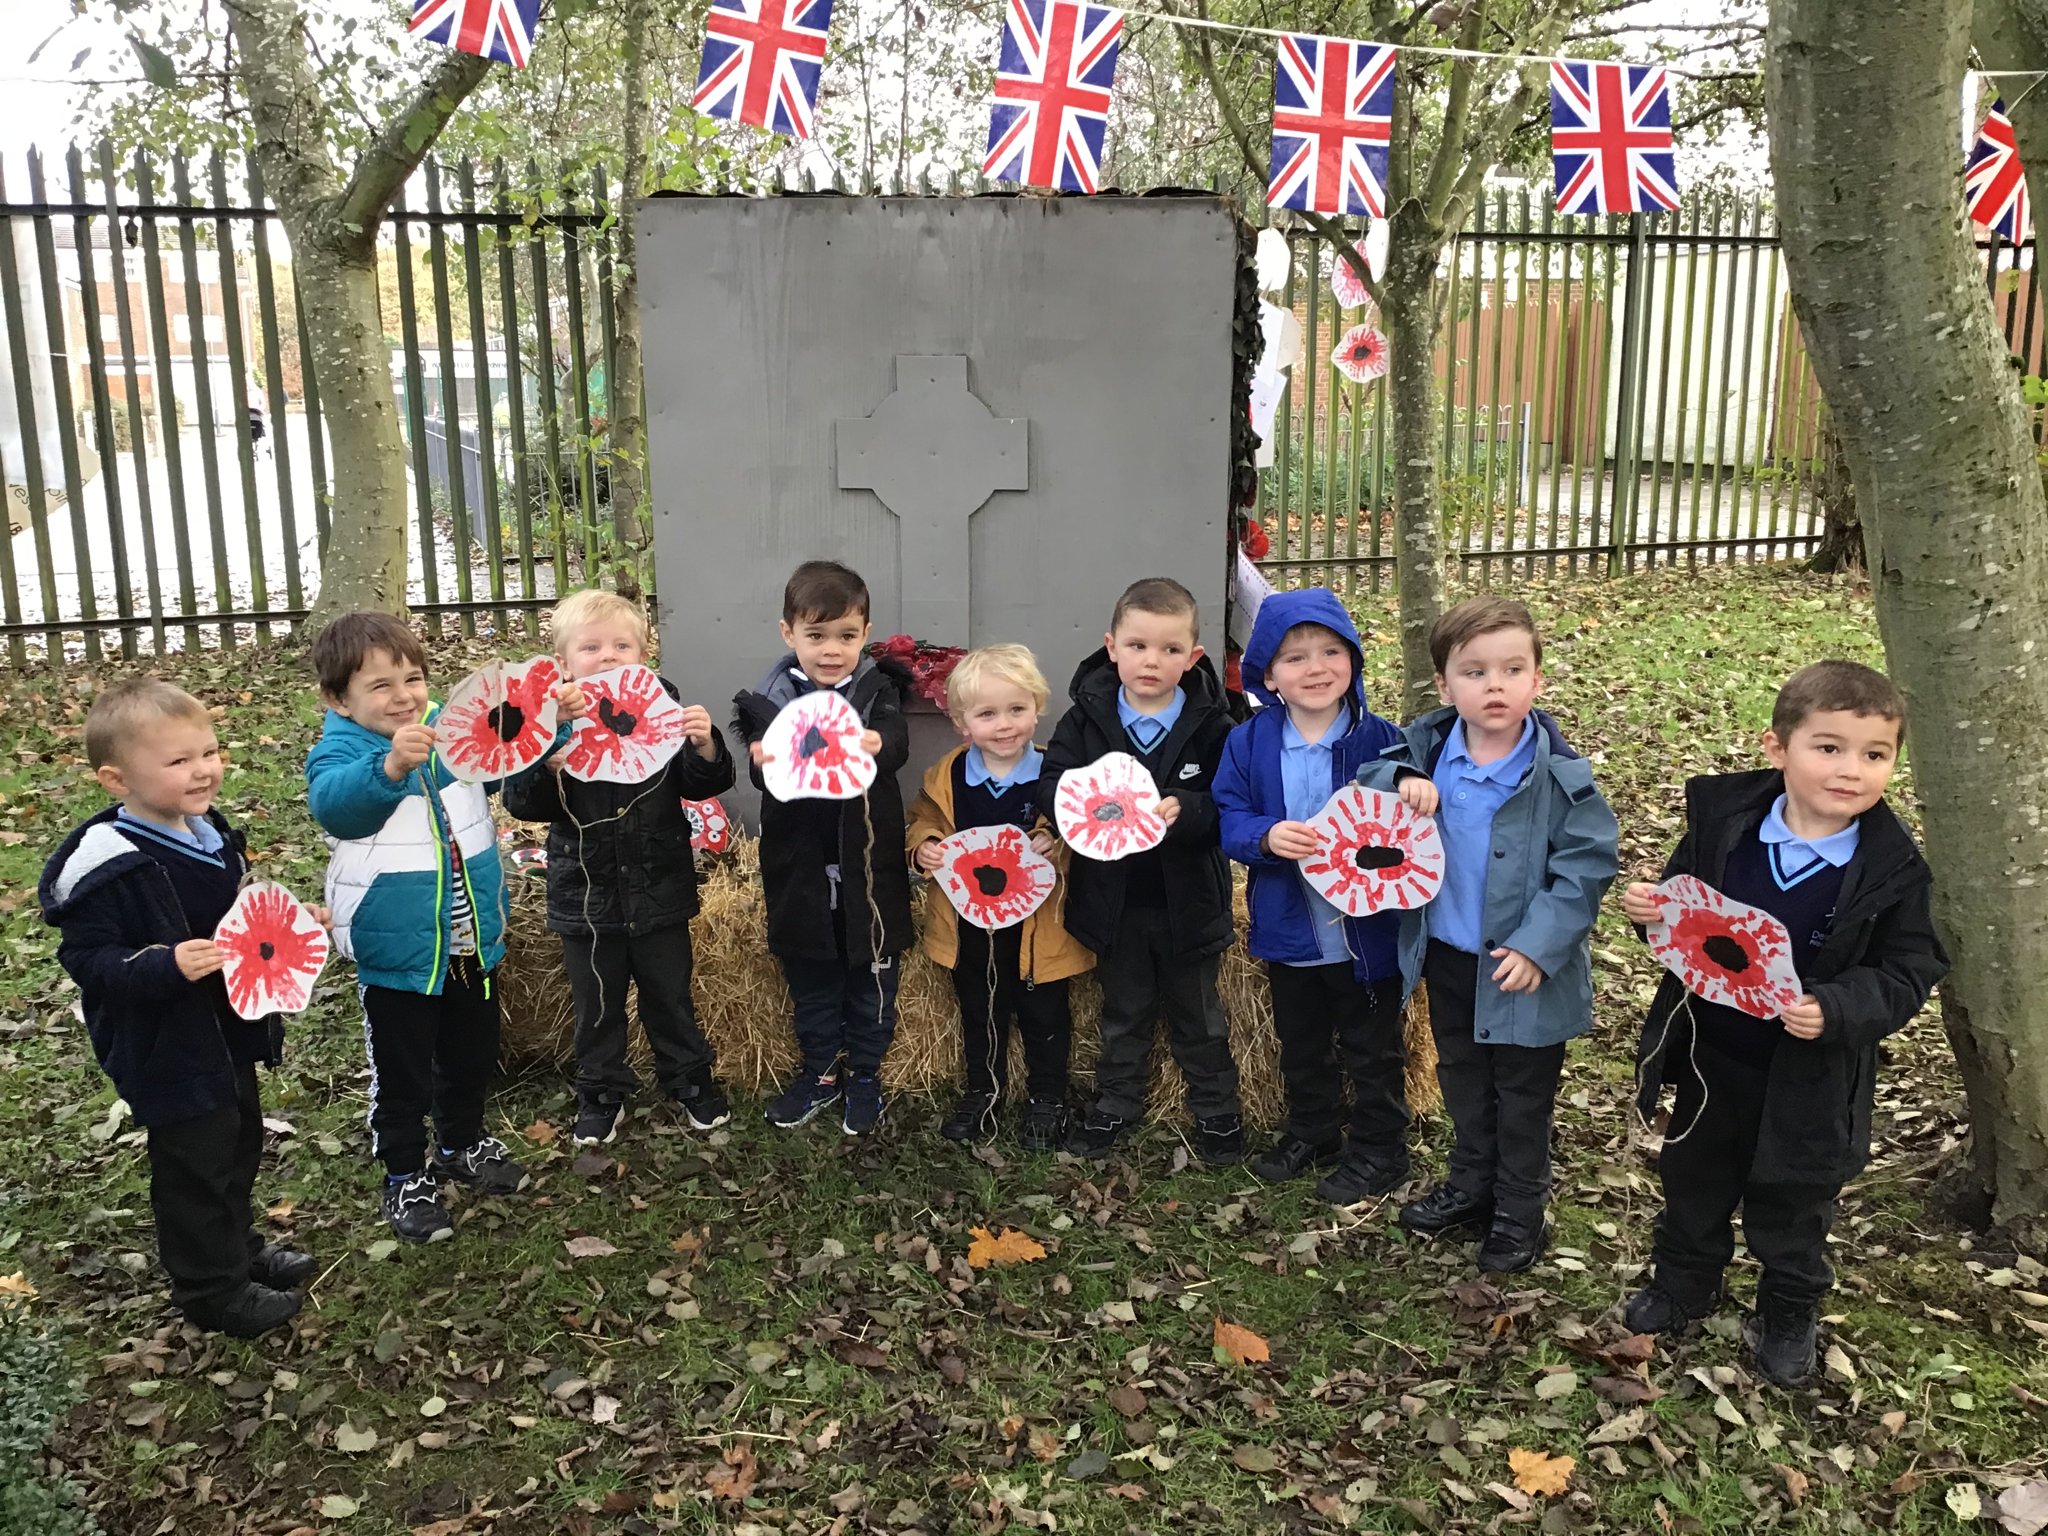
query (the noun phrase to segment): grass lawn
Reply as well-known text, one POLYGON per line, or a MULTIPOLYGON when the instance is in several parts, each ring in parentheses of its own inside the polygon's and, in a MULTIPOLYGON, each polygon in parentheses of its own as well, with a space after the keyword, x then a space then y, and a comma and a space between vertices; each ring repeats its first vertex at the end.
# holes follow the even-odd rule
MULTIPOLYGON (((612 1149, 580 1156, 567 1145, 571 1098, 559 1071, 533 1071, 500 1085, 491 1124, 536 1170, 528 1196, 462 1205, 455 1242, 396 1252, 375 1213, 358 1014, 340 976, 291 1031, 286 1066, 264 1086, 279 1129, 257 1191, 275 1231, 325 1262, 295 1332, 253 1345, 193 1335, 169 1313, 153 1262, 140 1134, 115 1116, 32 896, 39 866, 66 827, 99 804, 78 740, 86 699, 113 669, 0 674, 0 1082, 0 1273, 24 1271, 87 1381, 57 1447, 108 1531, 430 1533, 1295 1530, 1916 1531, 1979 1528, 2001 1489, 2043 1476, 2048 1423, 2048 1278, 2031 1258, 1978 1245, 1921 1204, 1933 1168, 1962 1134, 1960 1088, 1932 1014, 1892 1041, 1879 1091, 1877 1160, 1842 1202, 1824 1381, 1796 1395, 1761 1387, 1745 1370, 1732 1308, 1701 1338, 1639 1360, 1608 1313, 1639 1277, 1658 1200, 1653 1166, 1630 1140, 1630 1051, 1656 971, 1612 906, 1597 933, 1598 1028, 1572 1048, 1560 1112, 1558 1246, 1536 1270, 1499 1289, 1478 1282, 1465 1249, 1407 1242, 1384 1207, 1334 1213, 1302 1189, 1176 1167, 1179 1136, 1164 1126, 1105 1168, 939 1141, 931 1105, 899 1104, 878 1139, 769 1132, 752 1103, 709 1137, 636 1112, 612 1149), (1029 1233, 1047 1252, 1035 1262, 975 1269, 966 1261, 974 1227, 1029 1233), (1515 1487, 1513 1451, 1575 1459, 1566 1491, 1546 1498, 1515 1487), (1214 1343, 1219 1318, 1267 1340, 1270 1359, 1239 1365, 1214 1343)), ((1727 569, 1527 589, 1550 634, 1550 702, 1621 815, 1624 879, 1654 872, 1675 835, 1684 776, 1750 765, 1777 681, 1805 659, 1878 656, 1867 596, 1854 586, 1781 571, 1727 569)), ((233 759, 222 801, 277 877, 311 894, 326 854, 305 812, 300 768, 320 713, 294 654, 207 653, 175 675, 216 706, 233 759)), ((1391 697, 1392 614, 1365 611, 1379 697, 1391 697)), ((433 656, 443 684, 484 651, 450 641, 433 656)), ((1437 1166, 1447 1127, 1418 1128, 1437 1166)))

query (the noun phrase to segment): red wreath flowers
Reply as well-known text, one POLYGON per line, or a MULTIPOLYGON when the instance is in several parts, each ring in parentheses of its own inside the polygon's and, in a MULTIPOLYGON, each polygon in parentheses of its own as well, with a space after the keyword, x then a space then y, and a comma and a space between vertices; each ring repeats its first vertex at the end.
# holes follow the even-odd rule
POLYGON ((964 648, 921 641, 900 633, 872 643, 868 649, 871 656, 895 661, 907 668, 911 675, 911 690, 917 696, 943 711, 948 707, 946 684, 951 672, 965 653, 964 648))

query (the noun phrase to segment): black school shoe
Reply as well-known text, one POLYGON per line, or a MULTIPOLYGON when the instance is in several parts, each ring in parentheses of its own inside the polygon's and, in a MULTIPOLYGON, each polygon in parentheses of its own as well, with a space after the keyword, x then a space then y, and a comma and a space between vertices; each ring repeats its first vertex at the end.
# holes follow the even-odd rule
POLYGON ((1244 1158, 1245 1140, 1241 1118, 1234 1113, 1197 1119, 1195 1126, 1196 1153, 1205 1165, 1219 1168, 1240 1164, 1244 1158))
POLYGON ((289 1322, 300 1310, 301 1298, 295 1293, 248 1281, 220 1301, 186 1308, 186 1316, 202 1329, 244 1339, 253 1338, 289 1322))
POLYGON ((940 1127, 940 1134, 945 1139, 964 1142, 985 1140, 994 1136, 998 1128, 997 1098, 993 1093, 968 1091, 961 1094, 951 1112, 940 1127))
POLYGON ((766 1107, 765 1116, 769 1123, 781 1128, 796 1128, 805 1125, 819 1113, 841 1099, 840 1083, 836 1075, 805 1075, 801 1076, 766 1107))
POLYGON ((886 1102, 876 1073, 849 1074, 846 1085, 842 1115, 842 1132, 850 1138, 873 1134, 884 1117, 886 1102))
POLYGON ((593 1100, 579 1105, 572 1135, 573 1144, 582 1147, 608 1145, 614 1141, 622 1119, 624 1106, 620 1101, 593 1100))
POLYGON ((728 1099, 713 1077, 708 1068, 691 1075, 681 1088, 670 1093, 670 1101, 696 1131, 710 1131, 728 1123, 731 1118, 731 1107, 728 1099))
POLYGON ((1348 1206, 1389 1194, 1408 1181, 1410 1166, 1405 1156, 1395 1161, 1378 1159, 1356 1147, 1347 1150, 1337 1167, 1317 1183, 1315 1192, 1319 1198, 1340 1206, 1348 1206))
POLYGON ((1540 1216, 1534 1225, 1497 1211, 1477 1256, 1479 1270, 1490 1273, 1511 1273, 1523 1271, 1534 1265, 1546 1249, 1552 1230, 1547 1216, 1540 1216))
POLYGON ((1490 1227, 1493 1217, 1493 1202, 1469 1194, 1446 1182, 1431 1189, 1420 1198, 1402 1206, 1397 1215, 1398 1224, 1404 1229, 1421 1236, 1431 1237, 1475 1230, 1490 1227))
POLYGON ((1023 1149, 1036 1152, 1057 1151, 1067 1138, 1068 1114, 1063 1099, 1031 1098, 1028 1104, 1019 1129, 1019 1143, 1023 1149))
POLYGON ((442 1241, 452 1237, 454 1232, 452 1220, 440 1196, 438 1184, 432 1173, 422 1171, 397 1180, 387 1178, 381 1197, 381 1211, 395 1236, 405 1242, 426 1243, 442 1241))
POLYGON ((1622 1323, 1634 1334, 1654 1334, 1686 1337, 1697 1331, 1701 1322, 1717 1308, 1720 1298, 1718 1292, 1702 1301, 1681 1296, 1666 1288, 1660 1280, 1655 1279, 1629 1297, 1622 1309, 1622 1323))
POLYGON ((1092 1107, 1067 1138, 1067 1150, 1076 1156, 1099 1160, 1106 1158, 1128 1135, 1132 1128, 1130 1122, 1092 1107))
POLYGON ((530 1182, 530 1175, 521 1165, 511 1159, 508 1148, 497 1138, 486 1136, 470 1147, 453 1153, 437 1149, 430 1163, 436 1176, 468 1185, 484 1195, 508 1195, 524 1189, 530 1182))
POLYGON ((281 1291, 294 1289, 311 1281, 318 1270, 318 1262, 313 1256, 272 1243, 264 1245, 250 1261, 249 1278, 260 1285, 281 1291))
POLYGON ((1342 1144, 1335 1142, 1319 1146, 1290 1133, 1282 1133, 1270 1149, 1251 1162, 1249 1172, 1262 1181, 1270 1183, 1283 1182, 1298 1178, 1312 1169, 1328 1169, 1337 1166, 1342 1154, 1342 1144))
POLYGON ((1758 1373, 1773 1384, 1786 1389, 1801 1387, 1810 1379, 1816 1364, 1818 1325, 1818 1306, 1761 1295, 1757 1311, 1744 1324, 1743 1339, 1752 1353, 1758 1373))

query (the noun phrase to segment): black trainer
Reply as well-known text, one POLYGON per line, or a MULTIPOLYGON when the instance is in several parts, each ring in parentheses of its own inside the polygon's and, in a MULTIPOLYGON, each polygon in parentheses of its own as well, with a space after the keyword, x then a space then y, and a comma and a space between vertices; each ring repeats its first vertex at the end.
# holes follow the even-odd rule
POLYGON ((794 1128, 804 1126, 821 1111, 838 1102, 842 1094, 838 1078, 832 1075, 816 1076, 805 1075, 798 1078, 787 1090, 768 1105, 765 1114, 769 1123, 782 1128, 794 1128))
POLYGON ((405 1242, 428 1243, 441 1241, 453 1236, 453 1222, 440 1197, 438 1182, 430 1172, 420 1172, 398 1180, 387 1179, 381 1201, 382 1213, 396 1236, 405 1242))
POLYGON ((616 1137, 623 1114, 623 1103, 616 1101, 590 1101, 580 1105, 572 1134, 573 1144, 584 1147, 611 1144, 616 1137))
POLYGON ((1250 1163, 1251 1174, 1265 1182, 1285 1182, 1301 1176, 1312 1169, 1326 1169, 1336 1166, 1343 1150, 1340 1143, 1318 1146, 1290 1133, 1282 1133, 1272 1147, 1250 1163))
POLYGON ((885 1103, 878 1075, 870 1073, 848 1073, 842 1115, 842 1130, 845 1135, 857 1137, 870 1134, 875 1131, 884 1116, 885 1103))
POLYGON ((1493 1216, 1492 1200, 1471 1195, 1446 1182, 1427 1191, 1421 1198, 1403 1205, 1396 1216, 1400 1227, 1421 1236, 1436 1236, 1490 1227, 1493 1216))
POLYGON ((1701 1322, 1715 1310, 1720 1297, 1715 1295, 1696 1305, 1666 1289, 1660 1281, 1653 1279, 1651 1283, 1629 1297, 1622 1309, 1622 1322, 1633 1334, 1666 1334, 1683 1337, 1696 1332, 1701 1322))
POLYGON ((1196 1151, 1202 1162, 1209 1167, 1224 1167, 1241 1163, 1244 1157, 1245 1141, 1241 1118, 1234 1113, 1197 1119, 1195 1127, 1196 1151))
POLYGON ((1536 1263, 1546 1249, 1552 1230, 1547 1217, 1540 1216, 1534 1225, 1497 1211, 1477 1256, 1479 1270, 1491 1273, 1511 1273, 1526 1270, 1536 1263))
POLYGON ((677 1110, 684 1115, 693 1129, 700 1131, 710 1131, 728 1123, 732 1117, 729 1101, 709 1070, 705 1069, 691 1076, 681 1089, 670 1096, 677 1110))
POLYGON ((187 1316, 202 1329, 244 1339, 256 1337, 287 1322, 300 1311, 301 1298, 293 1291, 277 1289, 249 1280, 222 1300, 211 1304, 196 1305, 187 1310, 187 1316))
POLYGON ((1350 1147, 1334 1170, 1316 1183, 1315 1194, 1321 1199, 1337 1205, 1348 1206, 1392 1193, 1408 1180, 1411 1169, 1405 1156, 1396 1161, 1375 1158, 1361 1148, 1350 1147))
POLYGON ((1025 1150, 1042 1152, 1058 1150, 1066 1138, 1068 1123, 1068 1113, 1063 1099, 1031 1098, 1028 1103, 1019 1131, 1019 1143, 1025 1150))
POLYGON ((318 1270, 318 1262, 313 1256, 272 1243, 264 1245, 250 1261, 249 1278, 260 1285, 276 1290, 292 1290, 312 1280, 318 1270))
POLYGON ((497 1138, 486 1136, 470 1147, 454 1152, 437 1150, 431 1162, 437 1176, 472 1186, 482 1195, 508 1195, 524 1189, 530 1182, 530 1174, 510 1157, 508 1148, 497 1138))
POLYGON ((994 1137, 998 1128, 997 1102, 995 1094, 969 1091, 961 1094, 952 1111, 940 1127, 941 1137, 956 1141, 977 1141, 994 1137))
POLYGON ((1817 1350, 1818 1306, 1767 1296, 1759 1296, 1758 1311, 1744 1322, 1743 1340, 1752 1352, 1758 1373, 1774 1385, 1788 1389, 1803 1386, 1814 1372, 1817 1350))
POLYGON ((1130 1122, 1092 1107, 1067 1138, 1067 1150, 1075 1155, 1098 1160, 1105 1158, 1124 1140, 1131 1130, 1130 1122))

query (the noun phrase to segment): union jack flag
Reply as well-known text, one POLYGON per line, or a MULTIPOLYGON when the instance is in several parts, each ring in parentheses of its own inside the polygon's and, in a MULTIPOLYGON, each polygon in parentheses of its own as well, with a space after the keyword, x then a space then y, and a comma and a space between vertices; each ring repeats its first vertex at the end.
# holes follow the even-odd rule
POLYGON ((522 68, 526 66, 538 17, 540 0, 414 0, 414 14, 408 30, 423 34, 434 43, 522 68))
POLYGON ((2031 235, 2030 201, 2012 125, 2000 98, 1994 102, 1982 126, 1966 167, 1966 209, 1971 219, 2018 245, 2031 235))
POLYGON ((1124 16, 1116 10, 1064 0, 1008 0, 994 87, 995 98, 982 174, 998 179, 1073 192, 1090 193, 1097 191, 1101 157, 1124 16))
POLYGON ((1641 212, 1679 207, 1667 73, 1661 68, 1620 64, 1557 61, 1551 71, 1552 138, 1557 211, 1564 214, 1641 212))
POLYGON ((798 138, 811 136, 833 0, 714 0, 706 15, 700 75, 691 106, 704 113, 798 138))
POLYGON ((1301 35, 1283 35, 1277 49, 1268 205, 1333 214, 1384 216, 1397 50, 1391 46, 1301 35))

